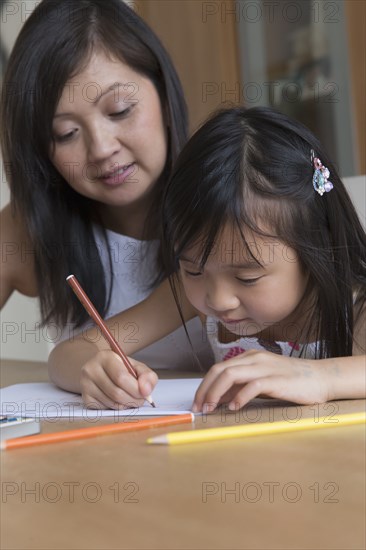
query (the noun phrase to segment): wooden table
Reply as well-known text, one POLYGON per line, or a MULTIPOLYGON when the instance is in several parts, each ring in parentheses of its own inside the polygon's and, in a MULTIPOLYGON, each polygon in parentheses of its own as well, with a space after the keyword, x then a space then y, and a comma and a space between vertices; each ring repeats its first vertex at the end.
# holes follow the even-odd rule
MULTIPOLYGON (((2 530, 1 549, 280 549, 333 549, 365 549, 365 429, 363 425, 339 429, 303 432, 257 438, 172 447, 146 445, 147 431, 37 447, 1 453, 2 494, 1 511, 2 530)), ((197 420, 196 427, 232 425, 236 423, 328 415, 365 410, 365 400, 332 402, 318 407, 287 405, 251 405, 245 412, 228 414, 224 411, 197 420)), ((47 380, 46 365, 5 362, 2 366, 2 385, 47 380)), ((42 421, 43 432, 85 426, 88 422, 64 420, 42 421)), ((166 429, 155 429, 153 434, 166 433, 166 429)))

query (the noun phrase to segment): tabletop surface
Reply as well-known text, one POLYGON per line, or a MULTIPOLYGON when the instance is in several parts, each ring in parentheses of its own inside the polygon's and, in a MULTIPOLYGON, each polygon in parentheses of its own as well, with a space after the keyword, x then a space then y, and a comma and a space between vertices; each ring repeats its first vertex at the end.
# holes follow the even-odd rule
MULTIPOLYGON (((302 432, 171 447, 146 445, 147 436, 166 433, 170 429, 164 428, 35 447, 1 453, 2 496, 1 505, 1 549, 251 549, 348 550, 365 549, 365 426, 352 426, 344 428, 302 432)), ((241 412, 229 413, 224 410, 196 419, 196 428, 279 420, 293 422, 301 418, 327 416, 335 419, 338 414, 365 410, 365 400, 333 402, 316 406, 298 406, 286 403, 252 403, 241 412)), ((1 385, 48 381, 45 364, 4 361, 1 368, 1 385)), ((42 433, 91 425, 87 420, 64 419, 42 421, 42 433)), ((186 426, 174 426, 173 431, 186 430, 186 426)), ((112 422, 105 418, 98 423, 112 422)))

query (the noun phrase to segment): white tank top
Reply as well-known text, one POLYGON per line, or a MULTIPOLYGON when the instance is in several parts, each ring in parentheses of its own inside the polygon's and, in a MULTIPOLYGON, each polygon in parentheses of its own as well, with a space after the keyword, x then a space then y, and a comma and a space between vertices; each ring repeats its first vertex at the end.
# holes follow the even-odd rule
MULTIPOLYGON (((113 284, 110 305, 105 316, 107 318, 127 309, 145 299, 152 291, 151 284, 156 274, 156 255, 158 247, 158 240, 148 243, 107 230, 107 237, 110 250, 113 276, 113 284)), ((183 327, 178 329, 167 336, 133 355, 134 358, 146 364, 153 369, 199 370, 198 358, 205 370, 213 364, 213 355, 206 335, 206 331, 198 317, 189 321, 186 325, 193 347, 193 352, 183 327)), ((111 281, 108 253, 100 228, 94 227, 94 233, 99 253, 106 276, 106 285, 109 290, 111 281)), ((76 330, 71 323, 64 328, 58 341, 64 340, 79 332, 84 331, 94 324, 91 320, 76 330)), ((131 323, 131 327, 124 328, 124 338, 134 339, 138 337, 138 328, 131 323)), ((159 318, 159 312, 157 312, 156 323, 159 318)))
POLYGON ((206 322, 206 326, 207 336, 211 346, 214 356, 215 363, 223 362, 249 350, 268 351, 281 355, 296 357, 302 356, 304 358, 315 359, 317 355, 317 342, 302 345, 298 345, 293 342, 285 342, 277 341, 271 342, 262 340, 256 337, 240 337, 236 340, 228 343, 219 342, 218 325, 218 321, 211 317, 207 317, 206 322))

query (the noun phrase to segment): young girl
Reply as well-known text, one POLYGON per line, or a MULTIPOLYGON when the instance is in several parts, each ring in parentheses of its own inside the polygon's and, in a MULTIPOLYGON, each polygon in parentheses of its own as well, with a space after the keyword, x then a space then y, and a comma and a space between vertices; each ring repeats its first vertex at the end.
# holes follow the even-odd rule
MULTIPOLYGON (((1 139, 4 164, 11 191, 11 203, 2 212, 2 250, 6 252, 2 262, 0 305, 4 304, 14 290, 30 296, 39 296, 43 323, 56 326, 55 339, 71 338, 75 331, 90 326, 88 316, 65 282, 67 274, 75 273, 102 315, 108 317, 135 304, 145 298, 164 274, 159 247, 160 204, 162 192, 187 134, 186 108, 180 82, 168 56, 158 39, 146 25, 125 3, 118 0, 43 0, 24 24, 11 55, 3 85, 1 112, 1 139)), ((141 360, 163 368, 179 363, 182 368, 193 364, 191 351, 184 330, 180 329, 139 356, 141 360)), ((207 362, 208 345, 203 342, 200 322, 196 319, 189 327, 193 345, 203 361, 207 362)), ((129 324, 123 328, 124 336, 135 340, 136 326, 129 324)))
MULTIPOLYGON (((244 109, 239 107, 219 112, 193 136, 180 155, 164 197, 164 246, 168 269, 172 274, 172 287, 183 319, 187 320, 198 312, 205 325, 217 362, 206 375, 195 397, 194 410, 213 410, 219 403, 227 403, 230 408, 241 407, 257 395, 265 395, 304 404, 317 403, 335 399, 365 397, 366 242, 364 230, 334 166, 310 131, 286 116, 265 108, 244 109)), ((61 372, 65 359, 73 361, 71 367, 80 379, 73 388, 79 388, 86 402, 96 401, 103 406, 118 407, 134 399, 137 404, 152 391, 157 379, 145 366, 135 363, 139 376, 138 381, 127 375, 114 354, 104 350, 108 348, 99 340, 93 344, 81 340, 57 347, 50 360, 51 371, 61 372), (71 358, 76 349, 83 351, 71 358)), ((168 284, 164 284, 144 302, 115 318, 119 322, 129 319, 139 324, 142 343, 150 341, 179 324, 179 316, 172 308, 168 284), (157 310, 160 324, 153 320, 157 310)))

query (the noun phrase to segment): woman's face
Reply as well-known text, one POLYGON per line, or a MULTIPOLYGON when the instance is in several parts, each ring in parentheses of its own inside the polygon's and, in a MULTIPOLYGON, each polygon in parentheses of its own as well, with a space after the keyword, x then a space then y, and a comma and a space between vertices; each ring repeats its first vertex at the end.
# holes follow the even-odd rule
POLYGON ((101 52, 96 52, 92 56, 88 66, 66 84, 56 110, 53 121, 53 132, 55 147, 51 154, 51 160, 56 168, 74 190, 84 196, 99 202, 108 210, 109 206, 117 207, 129 206, 132 211, 140 206, 146 209, 151 201, 151 192, 165 165, 167 154, 167 139, 160 101, 156 88, 149 79, 141 75, 119 60, 112 60, 101 52))

